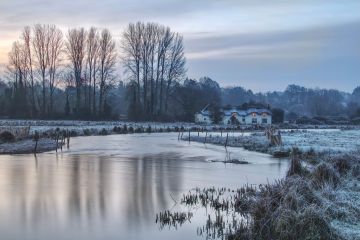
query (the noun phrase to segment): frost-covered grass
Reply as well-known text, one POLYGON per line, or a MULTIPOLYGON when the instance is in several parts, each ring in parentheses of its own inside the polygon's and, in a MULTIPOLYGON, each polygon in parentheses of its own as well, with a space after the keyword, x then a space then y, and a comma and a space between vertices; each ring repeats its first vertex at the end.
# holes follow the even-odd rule
POLYGON ((173 129, 173 128, 182 126, 187 129, 198 126, 194 124, 188 123, 168 123, 146 122, 137 122, 115 121, 89 121, 67 120, 0 120, 0 126, 30 126, 30 135, 36 131, 40 133, 46 132, 50 132, 58 128, 62 130, 66 130, 75 132, 79 135, 83 134, 84 130, 88 129, 89 131, 94 133, 102 130, 103 129, 107 130, 110 133, 115 126, 120 127, 124 126, 136 128, 145 128, 149 126, 153 129, 168 128, 173 129))
MULTIPOLYGON (((72 132, 72 136, 93 135, 103 135, 100 133, 105 131, 109 134, 116 134, 120 132, 114 131, 114 127, 121 128, 130 128, 134 130, 134 132, 146 132, 146 129, 150 128, 152 132, 163 132, 194 131, 228 131, 232 130, 239 131, 259 129, 259 127, 250 125, 246 126, 239 126, 211 125, 207 125, 184 122, 142 122, 120 121, 90 121, 68 120, 20 120, 2 119, 0 122, 0 126, 7 127, 7 128, 23 126, 30 127, 29 135, 33 135, 37 131, 40 135, 44 135, 48 136, 53 134, 57 129, 72 132)), ((123 132, 126 133, 133 133, 131 132, 123 132)))
MULTIPOLYGON (((238 227, 235 234, 233 232, 226 236, 227 239, 360 239, 360 141, 360 129, 353 129, 347 130, 299 130, 281 131, 283 146, 271 146, 263 132, 257 132, 246 135, 223 134, 221 138, 218 133, 206 134, 206 140, 204 135, 191 135, 190 140, 228 146, 243 147, 249 150, 263 152, 275 155, 280 152, 287 153, 282 156, 291 156, 291 163, 286 177, 274 184, 266 184, 261 186, 247 211, 247 217, 244 227, 242 222, 238 227)), ((184 134, 183 140, 189 140, 184 134)), ((238 214, 245 214, 239 210, 238 214)))
MULTIPOLYGON (((337 129, 329 130, 319 130, 281 130, 282 142, 282 146, 271 146, 263 131, 259 131, 248 134, 235 134, 229 133, 227 141, 226 138, 227 134, 223 133, 221 138, 219 133, 200 134, 202 135, 192 134, 189 140, 194 141, 215 144, 219 145, 237 147, 243 147, 248 150, 257 151, 271 154, 275 156, 282 153, 284 157, 288 155, 294 146, 303 153, 308 152, 340 153, 355 151, 360 149, 360 142, 357 140, 360 139, 360 129, 348 130, 341 130, 337 129)), ((184 134, 183 140, 188 140, 188 135, 184 134)))
POLYGON ((265 184, 253 187, 245 186, 236 190, 232 190, 224 188, 217 189, 213 188, 192 191, 185 195, 181 203, 193 209, 204 208, 209 212, 214 211, 216 216, 210 215, 203 227, 199 227, 201 235, 205 234, 208 239, 300 239, 306 240, 311 239, 360 239, 360 152, 354 152, 345 154, 323 153, 302 154, 297 150, 293 150, 290 167, 286 177, 272 184, 265 184), (317 163, 313 162, 314 157, 317 163))
POLYGON ((346 152, 355 150, 360 149, 360 142, 358 141, 360 138, 360 130, 348 130, 320 131, 300 130, 298 131, 294 131, 282 132, 282 136, 284 147, 289 149, 295 146, 299 148, 303 151, 307 151, 312 149, 318 152, 326 151, 339 152, 346 152))

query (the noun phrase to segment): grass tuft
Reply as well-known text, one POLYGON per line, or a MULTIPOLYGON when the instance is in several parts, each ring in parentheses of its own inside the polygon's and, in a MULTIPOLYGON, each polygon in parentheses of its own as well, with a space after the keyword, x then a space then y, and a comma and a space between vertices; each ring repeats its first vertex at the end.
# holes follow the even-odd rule
POLYGON ((335 187, 337 186, 340 180, 340 177, 338 173, 330 164, 323 162, 316 166, 316 167, 312 173, 313 182, 316 187, 322 187, 326 184, 330 184, 334 186, 335 187))

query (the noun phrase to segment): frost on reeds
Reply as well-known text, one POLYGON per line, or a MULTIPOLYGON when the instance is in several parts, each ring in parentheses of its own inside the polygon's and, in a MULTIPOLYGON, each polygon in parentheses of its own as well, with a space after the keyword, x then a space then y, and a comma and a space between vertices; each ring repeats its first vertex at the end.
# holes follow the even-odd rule
POLYGON ((204 208, 208 211, 212 210, 214 214, 209 215, 203 226, 198 228, 197 234, 210 239, 313 239, 360 239, 360 159, 359 152, 343 154, 330 154, 300 153, 295 150, 292 154, 289 169, 286 177, 274 183, 256 186, 245 186, 236 190, 220 188, 195 189, 182 197, 181 205, 204 208))
POLYGON ((165 226, 174 227, 175 229, 183 224, 187 221, 191 222, 190 221, 193 216, 193 213, 191 212, 175 212, 165 211, 156 215, 156 223, 159 223, 160 225, 160 229, 163 229, 165 226))

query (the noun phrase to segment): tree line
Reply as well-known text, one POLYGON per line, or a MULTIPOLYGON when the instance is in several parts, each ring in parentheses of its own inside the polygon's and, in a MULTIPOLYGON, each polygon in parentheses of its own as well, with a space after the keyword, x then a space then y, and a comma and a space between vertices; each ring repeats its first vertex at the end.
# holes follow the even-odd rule
POLYGON ((30 118, 52 118, 62 116, 67 116, 75 118, 106 118, 111 116, 111 107, 108 103, 108 91, 120 83, 119 76, 119 62, 123 65, 126 80, 128 111, 130 117, 136 119, 156 119, 168 114, 170 94, 174 84, 185 77, 185 62, 183 42, 183 37, 169 28, 155 23, 146 23, 138 22, 129 24, 123 33, 121 40, 115 40, 111 32, 107 29, 98 29, 92 26, 90 29, 78 28, 69 29, 65 34, 55 25, 44 25, 38 24, 32 27, 25 27, 21 34, 19 40, 15 41, 10 52, 6 75, 7 82, 3 84, 8 86, 3 95, 7 108, 2 111, 11 117, 30 118), (64 109, 54 108, 54 103, 64 100, 56 96, 65 93, 65 104, 64 109))
POLYGON ((167 27, 152 23, 147 24, 139 22, 138 23, 129 25, 123 34, 122 45, 123 53, 123 61, 129 74, 130 83, 128 84, 129 90, 129 117, 133 119, 141 119, 156 120, 168 114, 169 100, 173 87, 176 83, 184 78, 185 74, 185 62, 183 41, 183 37, 177 33, 173 32, 167 27))
POLYGON ((195 113, 208 106, 212 112, 219 112, 220 108, 227 105, 238 106, 254 106, 259 103, 276 111, 280 109, 285 110, 285 118, 290 119, 302 116, 343 116, 351 118, 360 117, 360 88, 355 88, 352 94, 329 89, 312 89, 290 84, 284 91, 256 93, 238 86, 222 88, 217 82, 207 77, 198 80, 186 78, 186 63, 183 36, 167 27, 156 23, 129 23, 117 40, 108 29, 90 28, 73 28, 63 31, 54 25, 39 24, 24 28, 18 40, 14 42, 10 52, 6 73, 0 81, 0 117, 40 119, 46 118, 59 119, 112 119, 127 118, 131 120, 180 121, 193 121, 195 113))
POLYGON ((44 25, 38 24, 32 27, 25 27, 19 39, 15 41, 9 54, 9 58, 6 77, 10 86, 5 95, 8 101, 8 115, 14 117, 22 117, 39 118, 54 117, 59 110, 54 108, 56 92, 65 88, 67 109, 66 114, 73 112, 74 116, 81 116, 85 114, 99 117, 104 111, 106 94, 109 87, 115 79, 116 61, 117 53, 115 47, 115 42, 109 30, 92 28, 88 32, 83 28, 69 29, 65 35, 56 25, 44 25), (76 97, 70 110, 69 96, 68 92, 71 88, 75 89, 76 97))

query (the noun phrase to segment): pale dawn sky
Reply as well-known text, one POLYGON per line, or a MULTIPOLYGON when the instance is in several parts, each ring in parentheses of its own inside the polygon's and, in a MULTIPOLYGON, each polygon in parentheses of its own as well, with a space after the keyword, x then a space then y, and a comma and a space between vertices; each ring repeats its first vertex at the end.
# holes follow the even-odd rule
POLYGON ((39 23, 55 24, 65 30, 70 27, 88 27, 93 26, 109 28, 119 41, 121 33, 128 22, 143 21, 157 22, 170 27, 184 36, 187 61, 188 76, 192 78, 208 76, 217 81, 223 86, 239 85, 257 91, 282 90, 289 84, 296 84, 313 87, 335 88, 350 92, 360 84, 360 1, 354 0, 341 1, 321 0, 287 0, 280 1, 258 0, 162 0, 133 1, 117 0, 63 0, 59 1, 41 0, 0 0, 0 65, 4 66, 13 41, 17 40, 23 26, 39 23))

